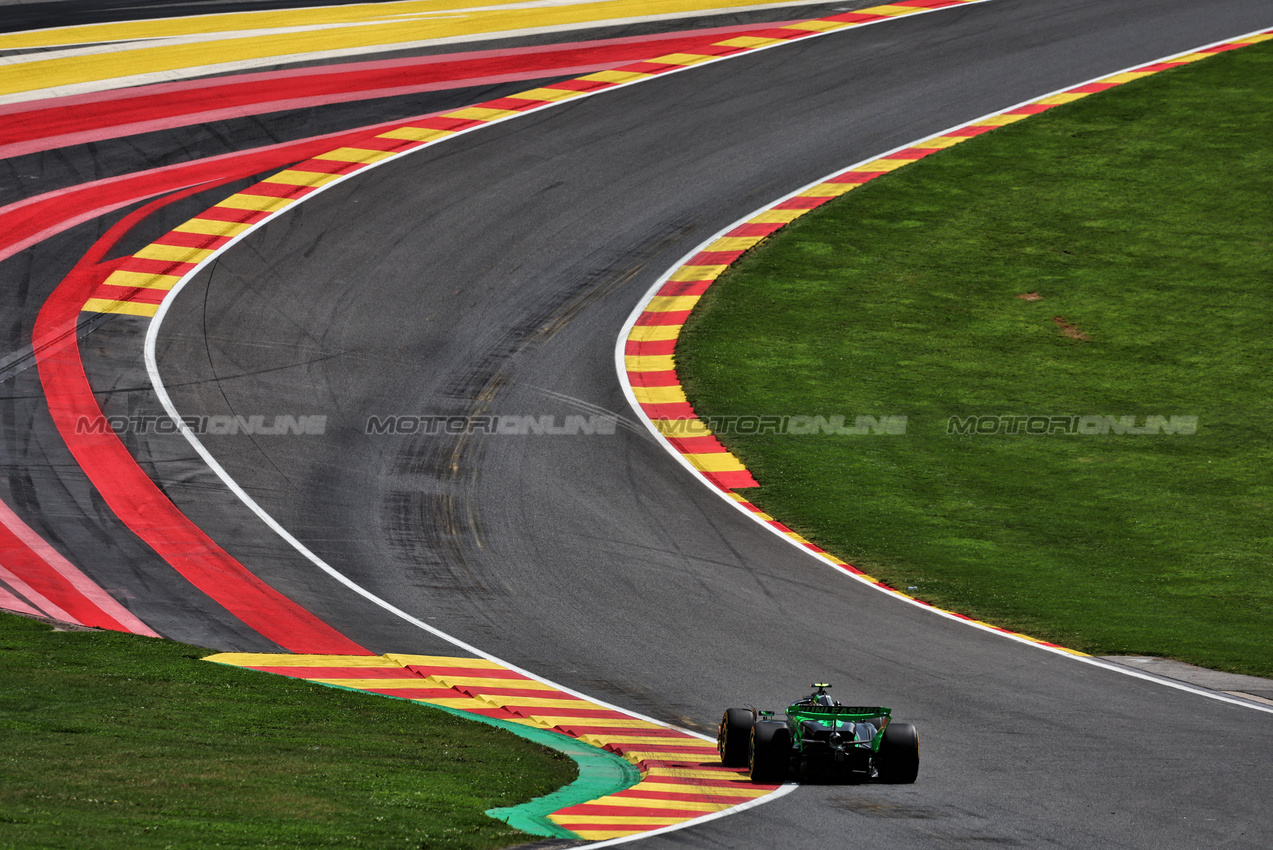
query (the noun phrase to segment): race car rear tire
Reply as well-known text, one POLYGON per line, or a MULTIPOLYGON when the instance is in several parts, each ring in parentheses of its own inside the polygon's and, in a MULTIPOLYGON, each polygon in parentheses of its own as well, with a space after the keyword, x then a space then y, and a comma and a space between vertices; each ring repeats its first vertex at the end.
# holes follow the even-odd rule
POLYGON ((741 767, 746 765, 748 760, 748 748, 756 716, 750 708, 729 708, 725 712, 718 727, 718 751, 723 765, 729 767, 741 767))
POLYGON ((879 778, 884 782, 896 784, 909 784, 916 781, 919 765, 919 741, 917 732, 913 724, 900 722, 890 722, 885 728, 876 761, 879 778))
POLYGON ((791 753, 791 743, 790 732, 784 723, 777 722, 764 722, 754 724, 751 735, 748 759, 749 777, 755 783, 777 783, 785 780, 790 765, 791 753))

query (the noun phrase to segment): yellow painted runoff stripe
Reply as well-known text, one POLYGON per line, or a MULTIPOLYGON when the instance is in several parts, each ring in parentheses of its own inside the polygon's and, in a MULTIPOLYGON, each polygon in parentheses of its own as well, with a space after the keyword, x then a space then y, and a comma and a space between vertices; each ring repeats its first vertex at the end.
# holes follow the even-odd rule
POLYGON ((404 47, 448 39, 457 40, 517 32, 567 28, 651 17, 680 17, 719 9, 800 5, 749 0, 603 0, 562 5, 556 0, 510 3, 499 0, 414 0, 398 2, 213 15, 48 29, 0 36, 0 51, 39 48, 38 52, 22 53, 0 59, 0 96, 168 72, 175 78, 194 68, 205 74, 266 60, 296 60, 308 55, 354 55, 380 48, 404 47))
MULTIPOLYGON (((510 3, 505 0, 402 0, 394 2, 296 8, 251 12, 227 13, 71 26, 0 35, 0 49, 65 46, 212 34, 232 39, 253 33, 279 32, 318 27, 353 27, 413 20, 487 18, 517 19, 540 17, 547 23, 559 21, 564 5, 556 0, 510 3)), ((728 2, 721 0, 629 0, 625 2, 594 0, 573 5, 594 20, 716 9, 785 4, 750 1, 728 2)))

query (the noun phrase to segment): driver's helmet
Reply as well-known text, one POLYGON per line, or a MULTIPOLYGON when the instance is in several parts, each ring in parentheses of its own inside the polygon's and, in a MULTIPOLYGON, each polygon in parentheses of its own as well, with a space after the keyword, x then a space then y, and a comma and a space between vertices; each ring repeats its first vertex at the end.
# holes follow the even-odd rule
POLYGON ((821 707, 834 707, 836 704, 832 698, 826 693, 820 693, 813 695, 814 704, 821 707))

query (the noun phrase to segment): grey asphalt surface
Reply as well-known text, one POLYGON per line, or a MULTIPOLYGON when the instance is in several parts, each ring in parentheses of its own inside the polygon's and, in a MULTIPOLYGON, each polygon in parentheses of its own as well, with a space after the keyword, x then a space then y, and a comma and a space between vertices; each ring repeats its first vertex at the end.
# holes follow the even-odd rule
MULTIPOLYGON (((111 513, 66 448, 49 417, 29 341, 36 313, 75 262, 113 225, 131 211, 125 209, 72 228, 0 262, 0 497, 33 529, 160 634, 204 646, 249 651, 278 650, 170 568, 111 513)), ((248 149, 262 145, 479 103, 545 83, 530 80, 287 111, 135 135, 0 160, 0 205, 97 179, 248 149)), ((140 339, 146 323, 126 316, 84 317, 78 331, 86 372, 107 415, 159 415, 140 358, 140 339)), ((105 257, 127 256, 237 190, 258 180, 259 176, 201 192, 159 208, 128 230, 105 257)), ((827 3, 713 15, 587 30, 587 38, 629 37, 702 26, 749 25, 832 13, 827 3)), ((309 565, 288 562, 293 553, 275 553, 277 540, 271 533, 258 549, 250 541, 261 528, 253 517, 232 534, 240 557, 279 588, 308 587, 313 580, 309 565)), ((188 445, 143 440, 131 433, 123 439, 146 468, 173 463, 180 472, 154 474, 160 483, 178 475, 212 501, 229 495, 193 457, 188 445)), ((468 49, 498 49, 528 46, 563 38, 561 34, 469 43, 468 49)), ((451 47, 379 52, 381 58, 455 50, 451 47)), ((853 0, 836 8, 862 6, 871 0, 853 0)), ((84 9, 73 0, 54 5, 84 9)), ((351 616, 343 599, 337 610, 351 616)), ((436 648, 426 640, 419 651, 436 648)), ((363 622, 375 622, 374 611, 363 622)))
MULTIPOLYGON (((481 130, 370 172, 310 200, 231 250, 179 295, 160 335, 160 371, 183 414, 327 414, 327 433, 303 437, 208 437, 209 448, 276 519, 352 579, 415 615, 517 665, 626 707, 707 732, 725 706, 754 702, 778 709, 815 679, 831 681, 842 701, 886 704, 919 727, 925 750, 916 785, 808 787, 751 811, 644 842, 641 846, 758 848, 829 843, 891 847, 980 844, 1080 847, 1268 847, 1273 841, 1267 766, 1273 758, 1273 717, 1079 663, 921 612, 844 578, 740 516, 637 430, 579 437, 368 436, 368 415, 577 414, 582 403, 628 414, 613 368, 614 337, 638 298, 664 269, 713 232, 782 194, 862 158, 1053 89, 1273 23, 1273 6, 1234 0, 1110 0, 1103 2, 999 0, 829 36, 678 74, 481 130)), ((446 651, 437 641, 357 600, 299 559, 233 501, 178 442, 146 434, 134 448, 171 497, 202 528, 274 584, 374 651, 446 651)), ((124 353, 137 329, 116 322, 86 357, 94 384, 137 412, 156 409, 124 353)))

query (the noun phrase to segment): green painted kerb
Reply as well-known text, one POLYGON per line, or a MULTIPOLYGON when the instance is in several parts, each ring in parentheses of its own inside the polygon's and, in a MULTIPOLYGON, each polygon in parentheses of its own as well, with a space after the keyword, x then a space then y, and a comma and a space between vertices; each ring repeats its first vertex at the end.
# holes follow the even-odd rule
MULTIPOLYGON (((634 786, 641 778, 639 770, 626 760, 608 751, 582 742, 563 734, 415 700, 410 700, 420 705, 499 728, 569 756, 576 762, 580 774, 574 782, 556 791, 516 806, 489 809, 486 814, 530 834, 546 837, 565 838, 581 838, 577 834, 549 820, 547 815, 568 807, 613 794, 634 786)), ((312 683, 374 696, 387 696, 394 699, 402 698, 319 682, 312 683)))
POLYGON ((574 782, 554 792, 516 806, 489 809, 485 813, 525 832, 546 837, 579 838, 577 834, 549 820, 548 815, 565 808, 616 793, 637 784, 641 777, 639 770, 632 764, 611 752, 582 742, 566 735, 513 722, 465 713, 461 710, 438 706, 431 707, 502 728, 522 737, 571 757, 578 766, 579 776, 574 782))

